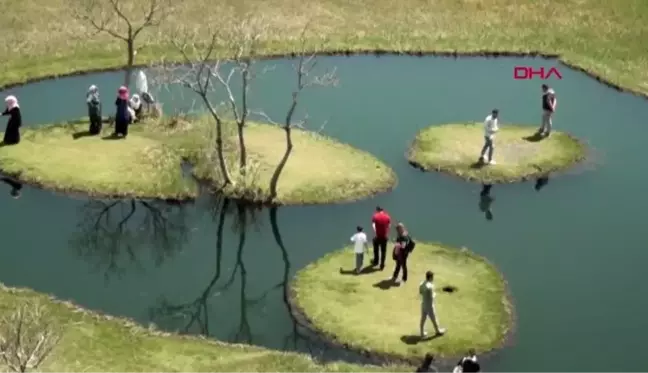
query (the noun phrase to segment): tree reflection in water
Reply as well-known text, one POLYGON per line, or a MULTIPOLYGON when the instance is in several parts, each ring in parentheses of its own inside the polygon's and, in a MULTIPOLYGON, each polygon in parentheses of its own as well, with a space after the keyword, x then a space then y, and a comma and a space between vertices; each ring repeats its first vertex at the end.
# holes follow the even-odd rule
POLYGON ((184 205, 174 205, 159 201, 131 200, 90 200, 80 208, 81 221, 75 234, 70 241, 71 246, 79 256, 90 262, 97 271, 103 270, 106 281, 113 275, 122 275, 128 267, 133 265, 141 270, 142 266, 138 259, 142 247, 149 247, 156 267, 160 265, 166 260, 182 249, 188 238, 189 229, 186 224, 186 210, 184 205))
MULTIPOLYGON (((233 342, 246 343, 253 343, 255 339, 250 326, 248 315, 250 311, 263 304, 267 298, 273 291, 281 289, 283 299, 288 309, 292 324, 291 331, 284 339, 284 349, 297 349, 300 341, 310 341, 310 338, 303 334, 292 312, 288 296, 291 264, 278 227, 277 216, 277 208, 270 209, 270 219, 273 235, 283 258, 284 266, 281 280, 276 284, 267 288, 262 294, 253 298, 247 296, 248 274, 243 257, 246 240, 246 235, 251 225, 258 229, 260 224, 258 217, 259 209, 229 200, 224 199, 217 203, 213 204, 214 219, 217 223, 215 270, 214 275, 201 293, 192 301, 181 304, 173 304, 164 299, 157 305, 150 310, 151 320, 167 324, 171 323, 174 319, 183 321, 177 331, 184 333, 199 333, 205 336, 210 336, 209 311, 208 301, 215 295, 228 290, 236 280, 236 276, 240 274, 240 321, 236 331, 229 340, 233 342), (223 237, 225 221, 229 215, 234 215, 232 229, 238 236, 235 266, 230 275, 221 282, 222 269, 223 237)), ((308 350, 312 351, 310 343, 306 343, 308 350)))

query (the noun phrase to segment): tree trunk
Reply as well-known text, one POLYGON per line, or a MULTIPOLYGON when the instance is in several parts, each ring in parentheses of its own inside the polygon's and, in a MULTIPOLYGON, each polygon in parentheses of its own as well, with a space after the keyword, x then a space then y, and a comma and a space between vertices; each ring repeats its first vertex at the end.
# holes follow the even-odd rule
POLYGON ((238 125, 238 133, 240 156, 239 162, 242 175, 244 175, 246 171, 247 161, 247 152, 244 137, 244 128, 246 123, 247 115, 247 91, 249 84, 249 62, 246 62, 246 67, 242 71, 242 95, 241 110, 240 119, 238 125))
POLYGON ((130 36, 127 42, 127 53, 128 53, 126 70, 125 81, 124 85, 129 88, 135 58, 134 45, 134 39, 130 36))
POLYGON ((241 175, 245 175, 247 163, 246 164, 247 155, 245 142, 244 137, 244 125, 238 124, 238 136, 240 156, 239 162, 240 170, 241 175))
POLYGON ((201 95, 202 99, 216 122, 216 147, 217 155, 219 163, 220 171, 223 179, 224 185, 228 185, 232 183, 228 168, 225 160, 223 148, 222 129, 222 123, 220 118, 206 96, 207 95, 201 95))
POLYGON ((284 129, 286 140, 286 148, 283 156, 281 160, 277 166, 274 172, 270 181, 270 195, 269 197, 270 201, 274 200, 277 195, 277 185, 281 174, 289 158, 293 148, 293 145, 291 135, 291 125, 284 125, 284 129))

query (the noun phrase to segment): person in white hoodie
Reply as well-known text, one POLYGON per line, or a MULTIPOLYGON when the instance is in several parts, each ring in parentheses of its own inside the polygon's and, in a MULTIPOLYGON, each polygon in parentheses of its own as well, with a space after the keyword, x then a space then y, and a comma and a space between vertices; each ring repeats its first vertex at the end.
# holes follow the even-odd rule
POLYGON ((494 146, 493 141, 496 133, 499 129, 498 124, 498 116, 499 112, 498 109, 493 109, 490 115, 486 117, 484 124, 485 132, 484 136, 485 138, 485 142, 480 155, 480 162, 485 163, 492 164, 496 164, 493 158, 494 146), (488 160, 486 160, 486 155, 488 151, 488 160))

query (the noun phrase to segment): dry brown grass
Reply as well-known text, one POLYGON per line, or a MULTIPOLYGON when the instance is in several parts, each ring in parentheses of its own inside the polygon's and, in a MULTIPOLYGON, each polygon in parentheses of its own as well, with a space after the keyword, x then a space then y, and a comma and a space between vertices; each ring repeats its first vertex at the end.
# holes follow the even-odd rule
MULTIPOLYGON (((202 0, 185 0, 178 5, 169 21, 157 29, 146 30, 139 40, 138 62, 154 61, 172 50, 162 40, 179 24, 194 25, 198 28, 233 22, 226 14, 233 10, 241 12, 250 10, 264 15, 269 27, 263 36, 265 53, 282 53, 296 45, 300 30, 311 19, 311 45, 314 49, 323 40, 323 50, 345 49, 351 50, 380 48, 399 51, 438 50, 476 51, 484 50, 521 52, 535 50, 560 54, 567 60, 626 87, 648 93, 648 53, 644 45, 648 39, 648 3, 643 0, 559 0, 548 2, 529 0, 411 0, 398 1, 378 0, 322 0, 316 1, 274 0, 270 1, 252 0, 244 2, 226 0, 215 3, 202 0)), ((1 0, 0 5, 7 10, 0 15, 0 30, 5 41, 0 47, 0 85, 46 75, 67 73, 78 70, 123 65, 126 59, 123 43, 104 35, 94 35, 90 29, 70 18, 66 0, 29 0, 19 1, 1 0)))

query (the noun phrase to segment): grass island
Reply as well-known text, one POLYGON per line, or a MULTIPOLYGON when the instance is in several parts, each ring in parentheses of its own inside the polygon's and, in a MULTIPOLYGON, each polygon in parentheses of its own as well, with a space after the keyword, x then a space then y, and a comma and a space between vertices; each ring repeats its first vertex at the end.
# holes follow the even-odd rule
POLYGON ((482 124, 447 124, 427 127, 418 133, 407 152, 408 161, 415 167, 427 171, 437 171, 451 174, 470 181, 476 181, 487 184, 504 183, 521 181, 555 172, 564 170, 586 158, 587 148, 582 142, 570 135, 559 131, 553 131, 550 137, 543 138, 535 135, 536 127, 504 124, 495 136, 495 151, 494 158, 498 163, 491 165, 484 165, 477 161, 484 141, 482 124))
POLYGON ((513 308, 503 276, 487 261, 465 249, 457 249, 434 243, 417 242, 416 248, 408 262, 410 280, 397 286, 385 278, 391 274, 391 265, 384 271, 375 271, 366 267, 359 276, 348 272, 353 264, 353 251, 348 248, 329 254, 298 272, 292 286, 292 301, 301 314, 306 324, 335 343, 351 349, 396 360, 415 361, 428 352, 435 354, 439 359, 452 361, 470 348, 483 353, 503 346, 513 329, 513 308), (418 286, 427 270, 435 272, 436 304, 439 321, 448 331, 444 336, 423 340, 417 335, 420 316, 420 299, 418 293, 418 286))
POLYGON ((33 291, 26 289, 7 288, 0 283, 0 318, 6 318, 20 306, 41 306, 47 318, 46 323, 54 326, 60 339, 51 352, 36 370, 41 371, 61 372, 84 371, 111 372, 138 371, 183 371, 200 372, 227 371, 255 372, 296 371, 329 372, 406 371, 411 370, 404 366, 387 366, 383 367, 360 365, 341 362, 318 363, 306 355, 292 352, 276 351, 260 347, 226 343, 193 336, 182 336, 140 326, 130 320, 102 315, 33 291))
MULTIPOLYGON (((21 142, 17 145, 0 147, 0 171, 16 177, 21 181, 60 191, 82 192, 97 196, 153 198, 172 200, 184 200, 194 198, 198 188, 193 179, 184 174, 181 166, 184 159, 194 166, 193 171, 198 179, 213 181, 217 178, 213 161, 208 160, 208 148, 213 147, 214 126, 210 117, 197 117, 184 120, 175 119, 172 127, 168 118, 154 119, 131 125, 127 139, 111 139, 112 129, 105 123, 103 133, 97 136, 87 136, 88 121, 82 120, 24 129, 21 142)), ((391 189, 397 182, 395 174, 390 168, 370 154, 316 133, 293 129, 294 150, 279 181, 277 198, 272 202, 283 205, 331 203, 355 200, 391 189)), ((248 123, 245 136, 250 163, 257 165, 249 176, 255 180, 250 185, 263 191, 268 188, 270 177, 284 150, 284 134, 280 128, 272 125, 248 123)), ((230 164, 235 165, 237 155, 233 128, 226 127, 226 145, 232 148, 226 152, 230 164)), ((236 191, 225 188, 222 192, 226 195, 236 198, 236 191)))

